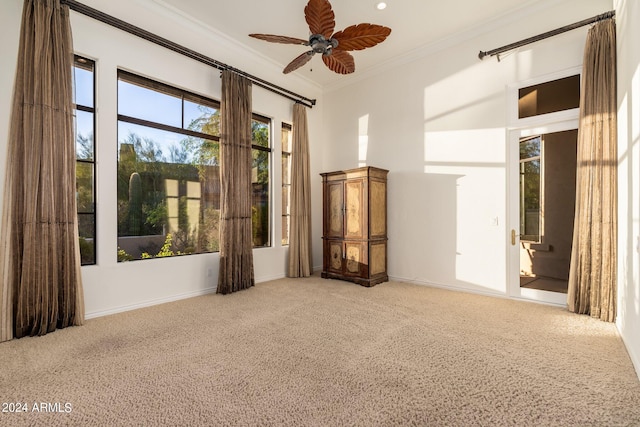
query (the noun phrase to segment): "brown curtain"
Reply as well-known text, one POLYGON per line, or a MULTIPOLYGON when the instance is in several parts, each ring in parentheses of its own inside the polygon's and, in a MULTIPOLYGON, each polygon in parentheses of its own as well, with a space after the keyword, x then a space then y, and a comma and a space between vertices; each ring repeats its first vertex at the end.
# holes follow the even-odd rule
POLYGON ((310 163, 307 118, 306 108, 302 105, 295 103, 293 111, 293 131, 291 177, 290 234, 289 255, 289 266, 288 273, 289 277, 309 277, 312 272, 311 227, 310 163))
POLYGON ((616 115, 616 54, 615 21, 610 19, 598 23, 590 29, 587 38, 584 57, 580 106, 580 118, 578 136, 576 206, 571 263, 568 291, 568 306, 570 311, 589 315, 612 323, 616 316, 617 222, 617 148, 616 115))
POLYGON ((44 334, 58 328, 82 324, 84 320, 84 308, 81 278, 75 191, 75 146, 73 124, 72 76, 73 52, 68 7, 60 5, 60 0, 25 0, 24 4, 8 151, 2 222, 2 244, 0 248, 0 276, 2 280, 2 295, 1 340, 44 334))
POLYGON ((248 288, 254 285, 252 226, 252 136, 251 123, 252 117, 251 84, 247 79, 230 71, 222 71, 222 95, 220 115, 221 136, 220 141, 220 253, 220 263, 217 293, 225 294, 248 288))

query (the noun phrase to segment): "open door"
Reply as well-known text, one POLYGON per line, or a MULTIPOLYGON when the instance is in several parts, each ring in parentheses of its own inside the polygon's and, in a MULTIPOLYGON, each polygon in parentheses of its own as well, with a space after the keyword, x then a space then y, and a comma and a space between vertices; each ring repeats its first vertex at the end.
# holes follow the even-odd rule
POLYGON ((573 223, 575 208, 577 129, 556 130, 538 128, 529 130, 513 131, 511 140, 510 179, 511 186, 510 220, 510 274, 511 296, 564 305, 566 301, 573 233, 573 223))

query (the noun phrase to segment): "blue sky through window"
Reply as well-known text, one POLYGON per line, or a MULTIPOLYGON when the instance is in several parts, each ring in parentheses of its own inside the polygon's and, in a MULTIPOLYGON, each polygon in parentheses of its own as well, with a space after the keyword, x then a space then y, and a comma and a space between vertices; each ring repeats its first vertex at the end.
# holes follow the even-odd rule
POLYGON ((177 97, 165 94, 120 80, 118 82, 118 114, 124 115, 168 125, 180 128, 182 127, 182 100, 177 97))
POLYGON ((93 90, 93 72, 78 67, 74 67, 74 82, 75 104, 93 108, 94 107, 93 90))

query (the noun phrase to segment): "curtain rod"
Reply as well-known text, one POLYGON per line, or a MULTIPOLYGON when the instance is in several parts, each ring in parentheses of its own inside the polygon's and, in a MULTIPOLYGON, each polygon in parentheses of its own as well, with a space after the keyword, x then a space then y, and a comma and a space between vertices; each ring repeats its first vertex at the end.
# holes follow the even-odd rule
POLYGON ((507 51, 551 37, 574 29, 614 17, 615 15, 615 11, 610 11, 569 25, 568 25, 516 42, 488 51, 480 51, 478 56, 481 61, 486 56, 494 56, 507 51))
POLYGON ((62 4, 68 5, 70 9, 83 15, 87 16, 163 47, 210 66, 219 70, 228 70, 240 75, 248 79, 257 86, 261 87, 284 97, 311 108, 316 104, 316 99, 311 99, 303 96, 245 72, 211 58, 157 35, 85 5, 75 0, 60 0, 62 4))

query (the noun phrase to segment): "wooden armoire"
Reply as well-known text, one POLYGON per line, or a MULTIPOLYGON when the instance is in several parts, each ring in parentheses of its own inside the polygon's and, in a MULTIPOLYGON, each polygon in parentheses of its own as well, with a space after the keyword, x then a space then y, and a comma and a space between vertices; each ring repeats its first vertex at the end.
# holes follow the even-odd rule
POLYGON ((364 286, 372 286, 388 280, 387 269, 387 217, 386 213, 387 197, 387 170, 371 167, 363 167, 355 169, 326 173, 322 173, 323 193, 323 264, 322 277, 352 281, 364 286))

